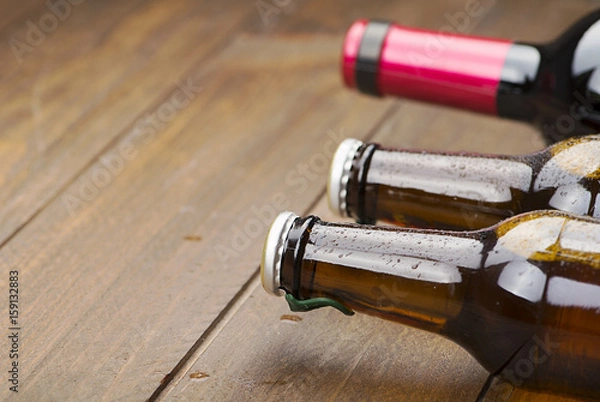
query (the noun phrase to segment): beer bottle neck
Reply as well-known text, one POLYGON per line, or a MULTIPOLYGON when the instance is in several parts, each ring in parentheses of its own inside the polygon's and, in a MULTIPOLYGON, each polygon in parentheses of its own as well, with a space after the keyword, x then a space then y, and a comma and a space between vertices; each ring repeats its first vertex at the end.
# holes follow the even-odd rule
POLYGON ((351 216, 363 223, 374 223, 378 220, 422 227, 455 228, 481 228, 490 226, 519 212, 521 198, 530 190, 534 172, 529 158, 466 154, 453 154, 385 149, 373 144, 361 144, 357 147, 341 145, 333 160, 330 181, 339 184, 330 186, 329 198, 332 209, 337 210, 343 215, 351 216), (331 188, 344 188, 337 194, 332 194, 331 188))

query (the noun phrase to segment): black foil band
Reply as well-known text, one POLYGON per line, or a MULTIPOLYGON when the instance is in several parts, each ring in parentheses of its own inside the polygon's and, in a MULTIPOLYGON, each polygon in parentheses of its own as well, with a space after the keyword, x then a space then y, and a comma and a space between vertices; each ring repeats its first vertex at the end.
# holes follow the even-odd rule
MULTIPOLYGON (((304 253, 308 236, 312 227, 318 220, 318 218, 314 216, 309 216, 296 222, 298 226, 294 225, 290 231, 287 239, 291 238, 296 241, 293 245, 293 270, 292 295, 299 300, 303 300, 300 294, 301 288, 302 265, 304 253)), ((287 246, 291 245, 289 241, 287 246)))
POLYGON ((375 151, 379 148, 378 144, 371 143, 367 145, 361 156, 359 163, 360 168, 357 175, 359 182, 357 210, 358 214, 358 223, 367 224, 375 224, 376 220, 367 216, 365 204, 367 177, 369 171, 371 160, 375 151))
POLYGON ((357 151, 350 170, 350 176, 348 180, 348 184, 346 200, 347 205, 346 210, 347 215, 354 218, 358 223, 365 224, 374 224, 376 220, 368 217, 366 213, 365 202, 367 179, 371 161, 374 153, 380 146, 374 143, 368 143, 361 146, 357 151))
POLYGON ((377 20, 372 20, 367 25, 361 40, 355 64, 355 75, 356 85, 359 90, 364 93, 377 96, 381 96, 378 89, 377 82, 377 78, 383 43, 386 37, 391 24, 390 22, 377 20))

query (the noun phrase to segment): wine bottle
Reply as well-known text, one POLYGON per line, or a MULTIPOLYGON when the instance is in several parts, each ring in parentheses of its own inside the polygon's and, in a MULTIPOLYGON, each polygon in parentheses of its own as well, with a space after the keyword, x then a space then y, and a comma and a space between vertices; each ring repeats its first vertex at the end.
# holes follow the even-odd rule
POLYGON ((559 211, 537 211, 510 218, 488 229, 477 231, 448 231, 327 223, 314 216, 301 218, 289 212, 281 213, 273 223, 266 238, 261 268, 262 283, 268 294, 285 295, 292 311, 305 311, 324 306, 332 306, 349 315, 358 312, 394 321, 445 336, 471 353, 484 368, 519 387, 600 399, 600 221, 559 211))
POLYGON ((333 158, 328 183, 328 197, 330 208, 341 215, 353 217, 360 223, 373 223, 380 221, 399 225, 448 229, 476 229, 490 226, 506 218, 523 212, 544 209, 556 209, 600 218, 600 135, 590 135, 563 140, 539 152, 521 156, 510 156, 468 153, 450 153, 387 149, 373 143, 366 144, 354 139, 347 139, 340 144, 333 158))
POLYGON ((449 32, 437 32, 405 27, 381 20, 358 20, 348 29, 343 46, 342 71, 345 84, 364 93, 377 96, 392 95, 449 106, 531 123, 541 130, 547 143, 552 143, 573 136, 600 132, 600 9, 580 20, 553 42, 545 44, 532 44, 463 35, 449 32))

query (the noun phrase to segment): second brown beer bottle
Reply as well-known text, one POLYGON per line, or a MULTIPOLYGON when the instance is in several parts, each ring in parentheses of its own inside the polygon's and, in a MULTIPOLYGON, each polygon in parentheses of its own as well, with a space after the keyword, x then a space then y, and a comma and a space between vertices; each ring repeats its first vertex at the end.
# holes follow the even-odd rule
POLYGON ((464 347, 491 373, 501 376, 516 386, 600 399, 600 221, 556 211, 537 211, 513 217, 485 230, 475 231, 438 231, 425 229, 393 228, 324 222, 313 216, 301 218, 291 213, 283 213, 275 220, 266 239, 261 270, 263 286, 270 294, 284 294, 293 311, 303 311, 322 306, 333 306, 348 314, 356 311, 405 324, 445 336, 464 347))
POLYGON ((401 225, 455 229, 474 229, 488 227, 508 217, 527 211, 553 209, 600 218, 600 134, 562 141, 540 152, 522 156, 509 156, 482 154, 429 152, 383 148, 376 144, 366 144, 354 139, 348 139, 341 143, 333 159, 328 185, 329 205, 333 211, 353 218, 362 223, 373 223, 380 221, 401 225))

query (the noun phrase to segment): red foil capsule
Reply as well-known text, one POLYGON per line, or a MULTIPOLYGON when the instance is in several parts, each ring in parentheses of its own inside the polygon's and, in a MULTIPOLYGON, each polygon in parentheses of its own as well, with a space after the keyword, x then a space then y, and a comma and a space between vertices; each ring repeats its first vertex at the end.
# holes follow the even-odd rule
POLYGON ((468 36, 444 32, 436 32, 404 27, 386 22, 358 20, 349 29, 344 42, 342 69, 344 80, 347 86, 375 95, 392 95, 461 108, 489 114, 497 114, 496 96, 507 54, 512 44, 511 41, 468 36))

